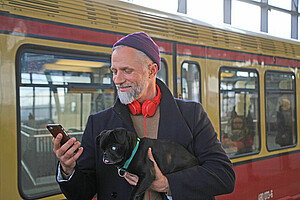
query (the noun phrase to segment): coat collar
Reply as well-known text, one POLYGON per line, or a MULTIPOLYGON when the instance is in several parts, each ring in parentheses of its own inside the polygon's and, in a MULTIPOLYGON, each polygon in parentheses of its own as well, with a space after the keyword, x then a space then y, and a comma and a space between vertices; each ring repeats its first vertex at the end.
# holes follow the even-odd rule
POLYGON ((177 104, 177 100, 175 99, 170 91, 167 86, 166 86, 161 81, 162 85, 162 86, 159 84, 162 93, 162 97, 160 105, 160 118, 158 134, 158 138, 166 139, 176 141, 181 144, 185 146, 186 146, 190 145, 185 142, 192 140, 192 135, 190 129, 187 124, 177 104))

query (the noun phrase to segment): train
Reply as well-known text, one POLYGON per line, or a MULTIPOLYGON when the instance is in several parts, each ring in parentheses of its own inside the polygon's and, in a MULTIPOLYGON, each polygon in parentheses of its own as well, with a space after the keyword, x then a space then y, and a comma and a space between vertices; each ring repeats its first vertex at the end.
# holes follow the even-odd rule
POLYGON ((0 199, 7 200, 30 199, 56 200, 65 198, 61 193, 55 178, 57 160, 53 152, 52 138, 46 128, 47 123, 61 123, 69 134, 80 141, 88 116, 112 106, 116 97, 116 93, 110 70, 111 47, 120 38, 130 33, 143 31, 150 35, 159 46, 162 62, 158 76, 170 89, 176 98, 201 102, 213 124, 223 147, 232 161, 236 175, 236 184, 234 192, 230 194, 217 196, 218 200, 233 200, 300 199, 300 81, 300 41, 275 37, 262 33, 256 33, 236 28, 229 25, 217 25, 190 18, 185 15, 168 13, 116 0, 72 0, 54 1, 6 0, 0 2, 0 166, 0 199))

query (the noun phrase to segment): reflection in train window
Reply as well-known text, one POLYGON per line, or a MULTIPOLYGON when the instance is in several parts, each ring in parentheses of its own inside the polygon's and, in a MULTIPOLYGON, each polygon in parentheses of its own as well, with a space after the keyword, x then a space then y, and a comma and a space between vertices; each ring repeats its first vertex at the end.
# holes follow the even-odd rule
POLYGON ((157 74, 157 78, 161 80, 167 85, 168 85, 168 78, 167 80, 168 76, 167 65, 164 59, 161 60, 161 65, 160 69, 157 74))
POLYGON ((182 99, 187 100, 192 100, 198 102, 200 102, 201 97, 200 96, 200 68, 198 64, 193 62, 185 62, 182 64, 181 71, 181 76, 182 80, 181 81, 181 85, 182 99))
POLYGON ((258 73, 254 70, 245 70, 232 68, 222 67, 220 71, 220 113, 221 141, 224 148, 230 157, 232 157, 254 153, 258 152, 260 146, 259 131, 259 118, 258 87, 258 73))
POLYGON ((295 145, 297 140, 296 135, 296 102, 295 100, 296 96, 295 83, 295 78, 294 74, 281 72, 267 71, 265 77, 265 90, 266 104, 265 102, 266 110, 266 128, 267 146, 269 150, 273 150, 286 147, 291 145, 295 145))
POLYGON ((59 123, 68 131, 71 136, 75 136, 80 141, 84 129, 89 115, 112 106, 115 98, 114 87, 110 70, 110 65, 109 58, 104 57, 95 59, 57 55, 46 53, 25 52, 19 55, 20 64, 19 99, 20 105, 19 110, 20 144, 19 149, 20 157, 20 187, 24 195, 29 198, 34 198, 51 194, 58 193, 59 189, 55 180, 55 176, 57 161, 53 152, 52 137, 45 128, 48 123, 59 123))

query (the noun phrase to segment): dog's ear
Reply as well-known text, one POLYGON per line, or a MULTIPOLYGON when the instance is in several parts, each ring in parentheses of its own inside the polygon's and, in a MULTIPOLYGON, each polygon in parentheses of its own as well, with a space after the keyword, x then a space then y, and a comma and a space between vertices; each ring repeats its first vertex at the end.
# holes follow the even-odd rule
POLYGON ((113 130, 113 134, 116 140, 119 144, 124 144, 126 140, 126 138, 127 130, 123 128, 117 128, 113 130))
POLYGON ((137 137, 138 137, 136 133, 129 131, 128 130, 126 136, 130 146, 133 147, 137 144, 136 143, 137 137))
POLYGON ((100 148, 102 146, 104 139, 108 136, 109 132, 110 131, 104 130, 96 137, 96 143, 98 147, 100 144, 100 148))

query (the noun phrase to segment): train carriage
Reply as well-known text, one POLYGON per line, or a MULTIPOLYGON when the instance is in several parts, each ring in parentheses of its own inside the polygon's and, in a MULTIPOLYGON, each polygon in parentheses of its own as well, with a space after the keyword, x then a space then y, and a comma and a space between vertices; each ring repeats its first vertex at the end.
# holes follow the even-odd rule
POLYGON ((44 126, 49 123, 60 123, 68 130, 69 134, 80 140, 89 114, 97 112, 112 106, 116 95, 110 70, 111 47, 119 39, 126 34, 139 31, 146 31, 159 45, 163 64, 157 76, 165 82, 176 97, 201 102, 210 117, 222 144, 232 161, 237 177, 234 193, 217 197, 217 199, 300 199, 300 146, 299 141, 300 99, 300 45, 299 41, 282 39, 263 34, 250 32, 223 25, 212 25, 181 15, 170 14, 115 0, 74 0, 54 1, 2 0, 0 4, 0 120, 0 199, 63 199, 55 179, 55 175, 57 160, 52 151, 52 138, 44 126))

